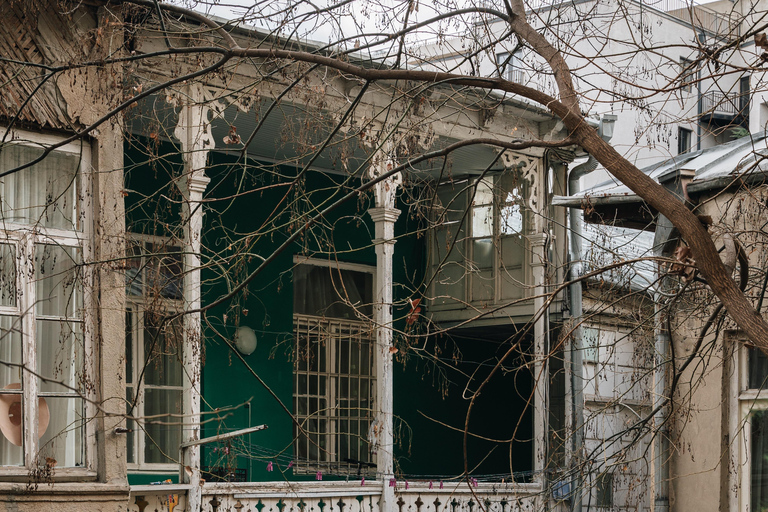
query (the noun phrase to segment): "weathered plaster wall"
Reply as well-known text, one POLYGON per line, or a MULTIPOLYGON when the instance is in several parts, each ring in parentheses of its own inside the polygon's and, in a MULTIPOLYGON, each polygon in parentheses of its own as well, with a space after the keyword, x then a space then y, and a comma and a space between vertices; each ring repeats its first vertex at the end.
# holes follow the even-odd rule
MULTIPOLYGON (((681 379, 675 398, 672 471, 672 496, 675 510, 695 512, 717 503, 721 510, 742 510, 749 503, 748 482, 749 469, 745 466, 751 446, 744 427, 753 401, 746 392, 747 367, 746 362, 750 349, 744 346, 744 338, 727 331, 735 327, 726 315, 724 322, 715 324, 703 341, 692 364, 681 379), (714 331, 720 335, 715 340, 714 331)), ((764 232, 767 193, 764 185, 735 192, 716 189, 699 199, 702 214, 711 216, 715 222, 709 229, 718 244, 723 233, 731 233, 743 247, 749 258, 751 283, 746 292, 756 305, 766 263, 764 232)), ((691 354, 704 322, 718 303, 705 289, 681 301, 675 316, 673 337, 678 366, 691 354)))

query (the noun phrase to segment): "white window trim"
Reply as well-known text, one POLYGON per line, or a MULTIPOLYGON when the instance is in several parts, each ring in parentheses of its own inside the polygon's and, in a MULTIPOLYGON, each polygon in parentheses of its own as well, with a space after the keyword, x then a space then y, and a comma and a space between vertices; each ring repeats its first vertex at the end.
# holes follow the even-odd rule
MULTIPOLYGON (((90 145, 82 141, 74 141, 61 146, 54 151, 75 155, 80 158, 79 177, 75 193, 78 199, 79 211, 74 212, 76 221, 80 226, 80 231, 71 231, 7 222, 0 224, 0 239, 10 241, 17 247, 17 290, 22 292, 16 308, 0 307, 0 312, 20 316, 22 324, 22 364, 27 368, 37 368, 35 313, 33 308, 36 292, 33 279, 23 279, 22 245, 26 245, 24 253, 35 244, 47 243, 80 249, 82 257, 83 314, 82 321, 84 352, 84 371, 92 382, 100 382, 100 376, 96 374, 98 354, 95 348, 95 336, 92 327, 96 325, 93 313, 98 304, 98 295, 94 289, 93 273, 88 263, 92 260, 91 249, 93 214, 92 184, 93 174, 90 145)), ((53 480, 88 479, 96 477, 97 447, 96 422, 92 421, 99 413, 96 403, 98 386, 89 386, 80 394, 84 401, 85 419, 83 429, 84 465, 80 467, 57 467, 54 471, 53 480)), ((24 435, 24 466, 0 466, 0 478, 22 475, 28 477, 30 469, 34 469, 39 447, 39 440, 37 436, 37 410, 38 384, 35 376, 26 370, 23 379, 23 410, 25 424, 34 426, 24 435)), ((7 143, 44 148, 62 142, 60 137, 15 129, 9 130, 5 127, 0 127, 0 139, 8 134, 7 143)))
POLYGON ((737 371, 731 371, 731 394, 737 398, 731 407, 730 416, 730 429, 735 448, 733 458, 738 464, 739 469, 731 478, 740 489, 740 493, 731 493, 731 503, 732 509, 744 512, 750 511, 751 499, 751 428, 750 414, 755 411, 768 410, 768 389, 760 390, 749 389, 749 382, 748 351, 757 349, 750 349, 746 347, 744 338, 736 331, 727 331, 724 345, 735 346, 736 357, 735 366, 737 371))
MULTIPOLYGON (((142 296, 137 296, 126 294, 126 312, 130 309, 133 315, 132 369, 131 384, 135 394, 138 383, 136 378, 139 371, 137 364, 144 360, 145 355, 143 350, 144 322, 145 309, 147 298, 142 289, 142 296)), ((179 470, 179 463, 144 463, 144 452, 146 444, 146 434, 143 429, 139 428, 134 419, 134 430, 126 435, 134 436, 134 452, 135 462, 127 462, 127 468, 129 472, 133 472, 166 474, 170 472, 175 473, 179 470)), ((127 233, 127 241, 144 245, 148 243, 163 244, 183 250, 183 245, 180 241, 173 243, 171 239, 164 237, 131 233, 127 233)), ((170 314, 182 310, 183 298, 178 300, 153 297, 152 301, 170 314)), ((181 386, 162 386, 166 389, 178 389, 182 391, 182 411, 190 397, 185 392, 189 387, 189 379, 182 362, 182 371, 183 381, 181 386)), ((131 416, 138 418, 144 417, 144 403, 143 396, 146 384, 140 385, 142 399, 138 401, 131 416)), ((167 455, 177 457, 180 455, 175 453, 167 455)))
MULTIPOLYGON (((524 245, 523 256, 521 263, 524 269, 530 270, 531 252, 528 244, 530 214, 526 205, 520 205, 520 212, 522 219, 522 231, 514 233, 502 233, 502 212, 504 208, 513 203, 500 199, 499 190, 499 180, 507 171, 488 173, 482 177, 476 177, 471 180, 472 186, 467 189, 469 214, 468 224, 465 253, 469 255, 468 261, 474 261, 474 241, 490 239, 493 246, 493 260, 490 267, 475 268, 474 263, 470 270, 469 266, 465 276, 466 281, 465 290, 465 301, 474 304, 487 304, 488 300, 473 298, 473 280, 478 278, 474 270, 491 272, 494 289, 492 303, 497 304, 503 301, 502 297, 504 284, 503 280, 504 264, 501 258, 501 244, 503 240, 518 237, 524 245), (475 236, 472 217, 474 208, 491 205, 492 211, 492 231, 490 236, 475 236), (476 196, 475 187, 479 186, 481 181, 491 179, 492 202, 476 204, 474 200, 476 196)), ((533 282, 532 277, 525 270, 522 278, 526 281, 523 285, 533 282)), ((526 191, 521 183, 521 196, 525 195, 526 191)))
POLYGON ((512 52, 507 51, 497 54, 496 59, 496 64, 500 77, 504 79, 515 83, 524 84, 527 80, 527 72, 519 65, 523 62, 523 49, 519 47, 516 51, 512 52))

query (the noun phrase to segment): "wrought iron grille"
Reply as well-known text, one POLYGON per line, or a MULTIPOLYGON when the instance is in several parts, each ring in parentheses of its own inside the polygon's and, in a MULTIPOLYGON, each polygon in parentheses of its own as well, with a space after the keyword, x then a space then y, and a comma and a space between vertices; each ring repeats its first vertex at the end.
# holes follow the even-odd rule
POLYGON ((375 466, 370 444, 368 439, 375 405, 374 344, 373 325, 367 322, 300 315, 294 315, 295 362, 294 381, 294 410, 301 429, 294 427, 296 462, 296 472, 324 471, 344 474, 370 474, 375 466))

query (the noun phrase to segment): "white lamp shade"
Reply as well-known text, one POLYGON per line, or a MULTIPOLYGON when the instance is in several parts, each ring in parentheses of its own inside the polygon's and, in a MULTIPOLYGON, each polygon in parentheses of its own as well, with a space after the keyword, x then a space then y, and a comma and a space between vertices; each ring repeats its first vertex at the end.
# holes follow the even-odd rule
POLYGON ((244 355, 249 355, 253 353, 257 346, 257 338, 255 332, 249 327, 245 326, 241 326, 237 328, 234 339, 235 345, 238 351, 244 355))

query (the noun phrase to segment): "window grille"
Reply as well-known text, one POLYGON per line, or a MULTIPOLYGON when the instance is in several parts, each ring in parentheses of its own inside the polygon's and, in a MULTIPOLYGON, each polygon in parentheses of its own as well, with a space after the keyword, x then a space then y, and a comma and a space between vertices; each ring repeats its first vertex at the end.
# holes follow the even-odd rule
POLYGON ((306 315, 294 315, 295 362, 294 381, 294 410, 301 429, 295 427, 296 468, 297 472, 324 471, 345 474, 369 474, 374 466, 374 459, 368 437, 374 414, 375 396, 374 356, 375 340, 372 326, 369 322, 341 319, 329 319, 306 315))

